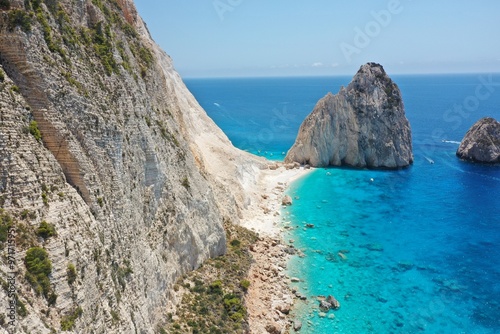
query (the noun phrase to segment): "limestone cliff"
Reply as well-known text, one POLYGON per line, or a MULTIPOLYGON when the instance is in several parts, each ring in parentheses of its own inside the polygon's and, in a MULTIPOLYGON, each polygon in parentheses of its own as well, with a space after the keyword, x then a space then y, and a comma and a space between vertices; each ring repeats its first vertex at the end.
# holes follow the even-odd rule
POLYGON ((5 255, 0 261, 0 277, 2 282, 0 320, 1 327, 14 333, 46 333, 68 329, 83 333, 154 333, 166 318, 166 306, 173 302, 169 292, 178 276, 199 266, 205 259, 225 253, 224 221, 237 221, 243 209, 252 200, 246 194, 263 162, 235 148, 203 111, 175 71, 170 58, 151 39, 131 0, 89 0, 75 1, 5 0, 0 2, 0 244, 3 255, 12 249, 16 263, 11 268, 5 255), (9 277, 14 277, 18 299, 15 323, 9 325, 8 308, 9 277), (38 246, 47 254, 51 267, 34 267, 27 257, 27 250, 38 246), (15 247, 8 243, 7 230, 16 232, 15 247))
POLYGON ((461 142, 456 154, 459 158, 475 162, 488 163, 500 163, 500 123, 494 119, 489 117, 484 117, 478 121, 470 128, 461 142))
POLYGON ((405 116, 404 107, 399 88, 387 75, 381 65, 373 63, 363 65, 346 88, 342 87, 338 94, 334 95, 330 93, 320 100, 301 125, 295 143, 286 155, 285 162, 297 162, 314 166, 339 166, 344 165, 356 167, 381 168, 398 168, 405 167, 413 162, 411 135, 410 125, 405 116))

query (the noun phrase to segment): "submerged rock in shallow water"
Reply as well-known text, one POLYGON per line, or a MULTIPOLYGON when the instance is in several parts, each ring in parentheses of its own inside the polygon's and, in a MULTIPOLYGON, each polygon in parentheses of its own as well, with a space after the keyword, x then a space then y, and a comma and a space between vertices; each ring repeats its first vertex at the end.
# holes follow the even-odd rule
POLYGON ((330 252, 325 255, 325 259, 330 262, 337 262, 338 259, 335 253, 332 253, 330 252))
POLYGON ((371 251, 380 251, 380 252, 384 250, 383 246, 379 244, 364 244, 366 245, 362 245, 359 247, 367 249, 371 251))
POLYGON ((398 271, 406 271, 410 270, 414 268, 414 264, 409 262, 399 262, 397 267, 398 271))

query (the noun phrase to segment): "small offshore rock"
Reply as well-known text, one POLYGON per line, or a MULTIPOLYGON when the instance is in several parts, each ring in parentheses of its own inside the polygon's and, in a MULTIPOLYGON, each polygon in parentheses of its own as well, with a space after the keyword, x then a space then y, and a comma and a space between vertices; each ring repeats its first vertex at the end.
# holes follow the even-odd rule
POLYGON ((323 312, 327 312, 332 308, 332 304, 331 304, 325 300, 321 300, 319 304, 320 311, 321 309, 323 312))
POLYGON ((332 295, 328 295, 326 299, 326 302, 330 304, 332 309, 336 310, 340 308, 340 304, 338 300, 334 297, 332 295))
POLYGON ((331 309, 336 310, 340 308, 340 304, 336 298, 330 295, 328 295, 325 299, 318 297, 319 302, 319 306, 320 310, 324 312, 328 312, 331 309))
POLYGON ((500 122, 490 117, 485 117, 476 122, 468 131, 461 142, 456 154, 459 158, 473 162, 486 163, 500 163, 500 122))

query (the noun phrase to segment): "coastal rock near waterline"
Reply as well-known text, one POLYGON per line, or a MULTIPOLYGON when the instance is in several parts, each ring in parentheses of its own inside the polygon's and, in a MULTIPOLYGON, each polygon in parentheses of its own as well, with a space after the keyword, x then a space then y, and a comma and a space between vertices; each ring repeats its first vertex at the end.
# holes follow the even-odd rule
POLYGON ((271 323, 267 325, 265 329, 266 329, 267 333, 272 334, 281 334, 282 332, 282 326, 277 323, 271 323))
POLYGON ((291 163, 296 162, 316 167, 335 166, 343 166, 396 169, 410 165, 413 161, 411 134, 410 124, 405 115, 404 107, 399 88, 387 75, 381 65, 374 63, 367 63, 361 67, 348 86, 341 88, 338 94, 334 95, 330 93, 320 100, 301 125, 296 141, 285 157, 285 163, 291 163))
POLYGON ((282 199, 282 205, 284 206, 288 206, 292 205, 293 202, 291 197, 289 195, 285 195, 282 199))
POLYGON ((468 131, 461 142, 456 154, 459 158, 470 161, 484 163, 500 163, 500 122, 490 117, 485 117, 476 122, 468 131))
POLYGON ((302 322, 299 320, 295 320, 293 323, 293 329, 296 331, 300 331, 302 327, 302 322))

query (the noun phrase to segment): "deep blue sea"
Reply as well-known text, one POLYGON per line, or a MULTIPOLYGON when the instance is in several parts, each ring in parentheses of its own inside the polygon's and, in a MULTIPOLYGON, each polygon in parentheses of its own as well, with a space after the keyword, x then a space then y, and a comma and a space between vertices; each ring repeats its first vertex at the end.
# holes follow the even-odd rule
MULTIPOLYGON (((391 76, 401 89, 408 119, 412 128, 415 163, 409 168, 398 171, 380 171, 339 168, 319 169, 292 184, 287 192, 295 199, 293 205, 282 212, 282 225, 291 227, 284 237, 304 252, 304 257, 294 256, 289 265, 289 275, 302 280, 294 285, 308 300, 297 305, 294 315, 304 323, 301 333, 500 333, 500 167, 465 163, 454 157, 458 143, 472 124, 483 116, 490 116, 500 119, 500 74, 478 74, 474 75, 451 75, 391 76), (341 309, 320 315, 317 298, 321 295, 333 295, 341 302, 341 309), (315 228, 307 228, 304 224, 313 224, 315 228)), ((351 77, 313 78, 217 79, 185 79, 188 87, 215 122, 224 130, 235 146, 280 161, 293 143, 301 122, 312 110, 316 102, 328 92, 336 93, 341 86, 349 83, 351 77)))

